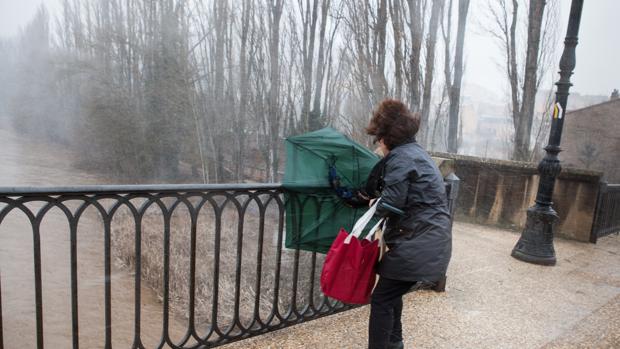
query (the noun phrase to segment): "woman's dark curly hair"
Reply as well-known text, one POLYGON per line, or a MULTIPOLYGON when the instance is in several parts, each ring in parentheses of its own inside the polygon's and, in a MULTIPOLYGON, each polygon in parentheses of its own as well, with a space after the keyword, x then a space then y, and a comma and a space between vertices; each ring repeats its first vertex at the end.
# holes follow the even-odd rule
POLYGON ((382 140, 390 150, 400 145, 411 141, 418 131, 420 123, 420 118, 419 113, 411 113, 405 104, 398 100, 394 99, 385 99, 380 103, 375 111, 366 130, 367 134, 371 135, 375 137, 375 142, 382 140))

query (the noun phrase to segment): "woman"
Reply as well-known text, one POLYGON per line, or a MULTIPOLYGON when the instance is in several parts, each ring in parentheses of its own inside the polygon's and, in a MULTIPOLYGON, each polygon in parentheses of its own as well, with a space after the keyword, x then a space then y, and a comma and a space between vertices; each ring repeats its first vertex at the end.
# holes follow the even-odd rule
POLYGON ((373 137, 386 158, 379 163, 381 176, 380 201, 376 214, 387 218, 384 239, 389 249, 380 262, 377 269, 380 277, 371 297, 371 308, 369 326, 369 349, 403 348, 401 319, 402 305, 402 296, 417 285, 432 284, 441 289, 445 283, 445 275, 451 255, 451 241, 450 218, 443 179, 438 168, 427 152, 414 140, 419 127, 419 114, 412 114, 402 102, 392 99, 386 99, 375 110, 366 131, 373 137))

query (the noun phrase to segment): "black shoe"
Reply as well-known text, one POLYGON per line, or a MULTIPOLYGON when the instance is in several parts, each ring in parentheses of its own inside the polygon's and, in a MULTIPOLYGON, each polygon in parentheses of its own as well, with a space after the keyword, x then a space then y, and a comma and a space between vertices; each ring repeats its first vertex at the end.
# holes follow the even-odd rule
POLYGON ((432 289, 433 290, 437 292, 445 292, 447 277, 445 276, 438 281, 436 283, 432 289))
POLYGON ((403 341, 400 341, 396 342, 389 342, 388 347, 386 348, 391 349, 404 349, 404 345, 403 341))

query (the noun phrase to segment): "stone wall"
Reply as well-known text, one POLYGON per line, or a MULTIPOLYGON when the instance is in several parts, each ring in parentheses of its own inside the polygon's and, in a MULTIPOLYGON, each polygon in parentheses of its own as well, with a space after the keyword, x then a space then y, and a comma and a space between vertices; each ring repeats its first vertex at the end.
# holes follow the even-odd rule
MULTIPOLYGON (((492 160, 474 157, 440 153, 434 153, 435 157, 449 160, 435 160, 446 170, 451 167, 461 180, 461 185, 456 210, 456 219, 484 225, 497 226, 522 231, 526 220, 526 210, 534 204, 539 179, 536 164, 510 161, 492 160)), ((585 242, 589 241, 599 187, 602 174, 598 172, 564 168, 556 183, 553 200, 560 219, 556 235, 585 242)))
POLYGON ((620 163, 618 153, 620 149, 620 98, 566 113, 563 130, 562 145, 563 151, 560 155, 563 161, 569 166, 584 168, 604 172, 605 179, 611 183, 620 183, 620 163))

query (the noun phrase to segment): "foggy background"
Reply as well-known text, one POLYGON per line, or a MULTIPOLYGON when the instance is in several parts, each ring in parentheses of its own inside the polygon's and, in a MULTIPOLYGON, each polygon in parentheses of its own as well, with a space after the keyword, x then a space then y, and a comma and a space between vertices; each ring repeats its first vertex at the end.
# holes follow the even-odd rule
MULTIPOLYGON (((77 171, 93 172, 114 183, 279 181, 284 158, 282 143, 285 137, 329 125, 368 145, 363 130, 374 104, 385 96, 394 96, 402 83, 401 97, 412 106, 407 90, 414 88, 406 78, 398 84, 394 68, 393 6, 400 5, 406 33, 410 0, 388 1, 384 65, 385 91, 368 91, 360 60, 365 52, 351 44, 352 38, 363 38, 375 66, 376 27, 381 1, 372 2, 366 10, 359 1, 329 1, 324 18, 322 1, 315 10, 313 1, 203 2, 116 0, 64 1, 0 0, 0 128, 12 137, 2 137, 0 147, 12 142, 49 144, 56 151, 48 157, 62 157, 77 171), (313 46, 303 35, 314 31, 313 46), (274 20, 274 8, 281 6, 278 22, 274 20), (278 35, 277 52, 273 41, 276 23, 278 35), (354 19, 363 17, 369 22, 356 24, 354 19)), ((504 53, 500 42, 489 33, 496 29, 490 11, 510 7, 505 1, 471 0, 465 32, 463 79, 459 105, 458 153, 499 159, 514 159, 514 134, 504 53)), ((575 71, 568 108, 574 109, 608 100, 612 90, 620 86, 620 50, 614 16, 620 13, 620 1, 603 0, 584 4, 575 71)), ((570 5, 568 0, 547 1, 547 41, 541 44, 549 56, 541 60, 529 151, 521 160, 537 161, 549 131, 546 117, 553 94, 570 5)), ((434 56, 433 78, 424 145, 432 151, 448 151, 448 103, 444 71, 445 51, 450 57, 453 69, 458 19, 458 0, 443 3, 434 56), (450 28, 452 46, 445 50, 444 30, 450 28), (448 18, 448 3, 453 6, 448 18)), ((426 73, 432 1, 420 1, 422 39, 419 66, 420 100, 426 73)), ((520 66, 524 62, 528 1, 520 1, 517 54, 520 66)), ((403 57, 408 59, 408 36, 405 32, 403 57)), ((422 100, 412 109, 423 110, 422 100)))
MULTIPOLYGON (((584 4, 577 51, 578 67, 572 79, 574 86, 570 91, 585 95, 607 95, 615 88, 619 88, 620 74, 617 63, 620 59, 620 48, 616 25, 617 15, 620 11, 620 2, 613 0, 598 0, 584 4)), ((467 62, 464 93, 467 93, 467 84, 471 80, 494 91, 505 91, 503 76, 499 69, 488 69, 497 63, 500 52, 498 47, 480 28, 480 24, 489 20, 477 15, 488 6, 488 0, 471 0, 472 19, 475 16, 473 25, 467 28, 467 40, 465 52, 467 62)), ((62 0, 22 0, 18 1, 0 0, 0 37, 5 39, 15 35, 31 20, 40 4, 44 4, 52 14, 59 14, 62 0)), ((559 30, 561 34, 557 42, 558 50, 561 50, 570 8, 570 0, 556 0, 559 4, 559 30)))

